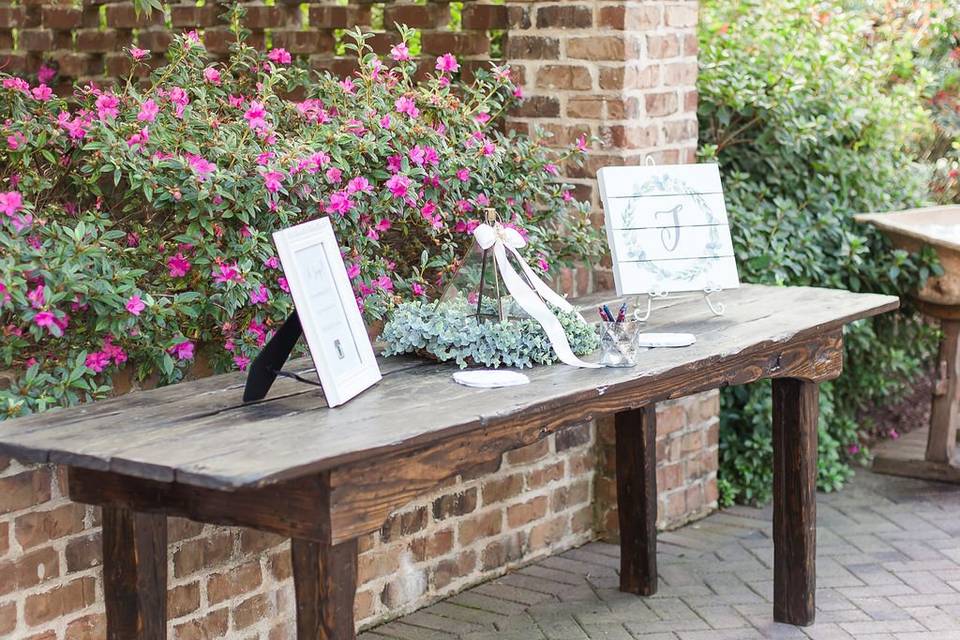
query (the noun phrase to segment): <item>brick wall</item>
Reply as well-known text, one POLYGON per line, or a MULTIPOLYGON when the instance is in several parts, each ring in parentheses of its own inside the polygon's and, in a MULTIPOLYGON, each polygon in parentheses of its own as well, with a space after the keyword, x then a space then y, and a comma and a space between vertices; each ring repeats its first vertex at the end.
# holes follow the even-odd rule
MULTIPOLYGON (((457 477, 393 515, 381 530, 361 540, 356 618, 364 627, 397 616, 524 563, 600 536, 616 537, 615 489, 610 468, 611 430, 606 421, 569 427, 535 444, 506 453, 498 468, 482 470, 469 477, 457 477)), ((72 503, 66 498, 61 468, 24 465, 0 458, 0 637, 15 640, 101 640, 104 636, 99 510, 72 503)), ((169 619, 171 640, 222 638, 253 640, 286 640, 294 636, 293 599, 288 543, 279 537, 246 529, 209 526, 180 519, 169 519, 169 619)), ((663 404, 658 411, 658 477, 661 484, 660 525, 668 528, 716 507, 716 392, 663 404)))

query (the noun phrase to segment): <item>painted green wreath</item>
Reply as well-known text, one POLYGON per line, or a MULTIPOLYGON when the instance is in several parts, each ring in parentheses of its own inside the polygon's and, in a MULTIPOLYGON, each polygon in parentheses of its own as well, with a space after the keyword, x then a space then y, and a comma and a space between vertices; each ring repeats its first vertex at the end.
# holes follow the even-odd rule
MULTIPOLYGON (((537 364, 552 364, 558 360, 545 333, 537 322, 529 318, 513 318, 500 322, 495 320, 477 321, 474 308, 462 296, 448 301, 438 302, 411 302, 402 304, 394 310, 380 337, 387 345, 384 355, 414 354, 444 362, 454 361, 462 368, 473 365, 492 367, 531 367, 537 364)), ((565 331, 572 351, 580 357, 599 348, 599 339, 594 326, 586 322, 578 313, 562 311, 554 308, 555 313, 565 331)))

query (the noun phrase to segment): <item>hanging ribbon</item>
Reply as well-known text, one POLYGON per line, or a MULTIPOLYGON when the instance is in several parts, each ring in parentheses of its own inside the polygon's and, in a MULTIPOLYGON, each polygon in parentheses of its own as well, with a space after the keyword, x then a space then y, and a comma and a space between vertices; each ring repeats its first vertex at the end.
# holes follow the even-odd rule
POLYGON ((599 364, 586 362, 578 358, 572 351, 560 321, 543 301, 545 300, 564 311, 575 312, 573 306, 539 279, 516 249, 526 246, 526 242, 517 230, 497 223, 495 225, 481 224, 474 230, 474 237, 483 250, 493 250, 499 272, 508 291, 519 306, 541 325, 559 359, 567 365, 588 368, 599 368, 599 364), (513 253, 524 274, 526 281, 516 272, 507 255, 507 250, 513 253))

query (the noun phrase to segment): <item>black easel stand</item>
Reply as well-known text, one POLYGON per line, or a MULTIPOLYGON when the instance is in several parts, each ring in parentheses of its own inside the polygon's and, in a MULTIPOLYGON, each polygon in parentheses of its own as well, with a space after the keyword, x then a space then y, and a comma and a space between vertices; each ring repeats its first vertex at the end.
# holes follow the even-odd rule
POLYGON ((259 354, 250 365, 243 395, 243 402, 251 402, 261 400, 265 397, 302 334, 302 327, 297 312, 293 311, 283 324, 265 345, 259 354))

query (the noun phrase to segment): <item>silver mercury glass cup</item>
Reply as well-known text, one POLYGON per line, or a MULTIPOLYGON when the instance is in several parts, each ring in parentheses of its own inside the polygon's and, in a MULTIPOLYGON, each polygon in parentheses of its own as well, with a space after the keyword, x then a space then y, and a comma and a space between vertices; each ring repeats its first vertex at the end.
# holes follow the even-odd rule
POLYGON ((629 320, 621 322, 600 322, 598 326, 601 344, 600 363, 610 367, 631 367, 636 365, 638 349, 637 342, 643 323, 629 320))

